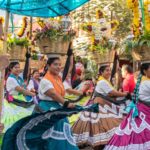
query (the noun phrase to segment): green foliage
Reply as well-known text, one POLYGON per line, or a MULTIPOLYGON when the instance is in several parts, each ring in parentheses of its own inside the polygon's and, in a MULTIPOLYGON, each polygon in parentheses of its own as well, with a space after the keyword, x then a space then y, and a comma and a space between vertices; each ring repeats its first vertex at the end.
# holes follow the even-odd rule
POLYGON ((103 54, 111 50, 113 46, 113 43, 108 40, 107 38, 103 37, 103 39, 97 44, 93 44, 90 46, 90 50, 91 49, 95 51, 97 51, 101 54, 103 54))
POLYGON ((140 48, 145 45, 149 47, 150 47, 150 33, 148 32, 142 35, 137 39, 131 40, 126 40, 124 44, 125 44, 125 51, 128 53, 130 53, 133 49, 138 48, 140 48))
POLYGON ((32 54, 32 59, 34 60, 38 60, 38 55, 35 53, 32 54))
POLYGON ((138 42, 139 47, 143 47, 141 46, 146 45, 149 47, 150 47, 150 32, 145 32, 144 34, 139 37, 138 42))
POLYGON ((44 38, 48 38, 52 40, 57 40, 58 38, 58 37, 62 36, 64 41, 68 41, 72 39, 71 38, 75 35, 75 32, 70 32, 66 33, 59 29, 60 30, 52 29, 53 28, 45 30, 37 31, 37 33, 35 39, 38 40, 40 40, 44 38))
POLYGON ((125 55, 130 59, 132 59, 131 54, 133 49, 136 50, 142 50, 140 49, 144 46, 146 46, 150 47, 150 33, 148 32, 146 32, 137 39, 131 40, 127 40, 123 43, 123 47, 124 51, 123 54, 125 55))
POLYGON ((27 47, 29 46, 29 40, 26 38, 18 38, 14 37, 16 38, 8 38, 7 42, 8 46, 8 47, 12 47, 14 45, 22 46, 27 47))
MULTIPOLYGON (((88 21, 86 20, 89 20, 89 22, 94 22, 94 20, 96 17, 96 10, 99 9, 104 10, 105 16, 108 22, 115 19, 116 20, 119 22, 119 27, 118 25, 117 29, 113 34, 115 38, 121 39, 127 36, 131 30, 132 15, 132 11, 131 10, 127 8, 126 1, 127 0, 112 0, 114 1, 106 0, 94 0, 90 1, 86 4, 81 7, 80 8, 79 10, 75 11, 72 12, 72 14, 75 24, 79 25, 84 23, 88 21)), ((86 27, 85 30, 87 29, 86 27)))
POLYGON ((97 51, 101 54, 103 54, 109 50, 108 48, 103 46, 100 44, 96 45, 89 46, 91 47, 89 48, 95 51, 97 51))

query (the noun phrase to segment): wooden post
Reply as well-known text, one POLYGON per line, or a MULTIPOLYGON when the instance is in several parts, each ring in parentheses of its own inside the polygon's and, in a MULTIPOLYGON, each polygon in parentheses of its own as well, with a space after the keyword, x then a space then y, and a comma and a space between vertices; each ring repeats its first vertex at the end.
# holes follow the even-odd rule
POLYGON ((6 54, 7 52, 7 39, 8 31, 9 21, 9 17, 10 15, 8 11, 6 11, 5 21, 4 34, 4 38, 3 49, 3 53, 6 54))
MULTIPOLYGON (((0 123, 1 121, 2 107, 3 106, 4 92, 4 83, 5 69, 4 68, 0 70, 0 123)), ((5 24, 4 31, 4 35, 3 50, 3 54, 6 54, 7 52, 7 36, 8 32, 9 20, 9 13, 10 12, 6 11, 5 24)))
POLYGON ((136 72, 137 70, 137 64, 135 60, 133 60, 133 72, 136 72))
POLYGON ((4 94, 3 90, 4 92, 3 88, 4 90, 4 70, 0 70, 0 122, 1 122, 2 108, 4 95, 3 92, 4 94))
POLYGON ((32 38, 32 27, 33 19, 34 18, 30 17, 30 37, 29 35, 31 41, 32 38))

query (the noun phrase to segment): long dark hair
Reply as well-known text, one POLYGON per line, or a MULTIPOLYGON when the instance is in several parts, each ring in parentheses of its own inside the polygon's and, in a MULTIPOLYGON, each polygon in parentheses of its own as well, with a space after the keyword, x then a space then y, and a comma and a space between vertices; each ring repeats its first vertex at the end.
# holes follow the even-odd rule
POLYGON ((60 58, 58 57, 52 57, 54 58, 49 58, 46 65, 45 65, 43 74, 42 75, 42 76, 46 76, 44 75, 46 74, 48 70, 48 66, 49 66, 56 60, 60 60, 60 58))
POLYGON ((39 72, 39 70, 38 69, 34 69, 32 72, 32 76, 33 75, 37 72, 39 72))
POLYGON ((124 65, 123 64, 122 69, 127 71, 128 73, 132 74, 133 72, 133 68, 131 66, 127 65, 124 65))
POLYGON ((141 65, 141 74, 144 75, 145 75, 144 71, 149 69, 150 65, 150 63, 145 63, 141 65))
POLYGON ((100 66, 99 71, 99 75, 103 75, 102 74, 105 70, 108 66, 109 68, 109 65, 107 63, 106 65, 100 66))
POLYGON ((11 62, 7 68, 5 70, 5 79, 6 81, 9 75, 10 75, 11 71, 15 66, 19 64, 19 62, 15 61, 13 62, 11 62))

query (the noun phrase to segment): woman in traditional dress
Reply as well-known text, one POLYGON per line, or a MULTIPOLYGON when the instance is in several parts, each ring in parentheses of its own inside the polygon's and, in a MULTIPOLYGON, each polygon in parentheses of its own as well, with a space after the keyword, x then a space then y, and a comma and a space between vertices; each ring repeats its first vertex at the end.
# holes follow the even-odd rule
MULTIPOLYGON (((68 103, 64 101, 65 90, 60 76, 59 77, 61 63, 59 58, 50 58, 48 61, 48 70, 46 74, 41 81, 39 87, 39 97, 40 99, 39 106, 43 112, 44 111, 45 111, 57 109, 62 107, 63 105, 69 108, 73 108, 74 106, 74 104, 68 103)), ((78 150, 75 143, 72 143, 72 139, 68 138, 65 138, 65 135, 68 135, 69 138, 70 134, 70 130, 68 122, 68 121, 66 118, 61 120, 57 123, 50 129, 48 124, 44 125, 47 127, 47 130, 51 130, 51 132, 44 132, 46 133, 40 136, 44 139, 45 139, 45 144, 40 146, 44 147, 43 148, 43 150, 60 150, 58 149, 65 150, 78 150)), ((38 146, 40 147, 38 144, 34 145, 34 142, 31 142, 31 145, 33 145, 31 149, 32 150, 32 148, 35 150, 39 149, 38 146)), ((7 145, 3 145, 3 149, 7 149, 7 145)))
POLYGON ((26 85, 25 85, 23 80, 19 77, 20 71, 20 67, 19 62, 11 62, 9 66, 10 72, 10 74, 7 79, 6 84, 6 100, 4 100, 4 103, 2 115, 2 122, 4 123, 5 129, 4 131, 6 131, 13 123, 22 118, 31 114, 33 110, 33 106, 31 106, 32 104, 27 102, 27 100, 36 95, 34 94, 36 93, 29 92, 31 91, 26 90, 26 85), (27 104, 29 107, 30 108, 25 108, 22 106, 20 105, 24 104, 23 105, 27 104), (17 104, 16 102, 14 99, 17 99, 17 104), (25 97, 26 96, 28 97, 25 97))
MULTIPOLYGON (((100 150, 110 139, 112 137, 116 130, 122 120, 123 116, 122 109, 113 104, 106 100, 96 96, 98 95, 94 93, 94 99, 93 97, 94 102, 98 102, 99 104, 99 113, 95 113, 83 112, 80 116, 76 123, 72 126, 73 134, 78 145, 82 145, 86 144, 90 145, 96 149, 100 150)), ((127 93, 124 93, 116 91, 113 87, 109 81, 110 76, 111 74, 109 65, 105 64, 106 65, 101 66, 99 70, 100 75, 101 75, 95 89, 95 93, 101 94, 102 95, 106 97, 124 97, 128 95, 127 93)))
POLYGON ((37 93, 38 91, 40 81, 39 77, 40 79, 40 75, 38 70, 36 69, 34 70, 33 70, 32 74, 32 78, 31 78, 27 87, 28 90, 32 92, 37 93))
POLYGON ((80 84, 80 85, 73 89, 72 87, 71 80, 71 75, 69 74, 66 78, 63 83, 66 91, 68 95, 69 94, 73 94, 78 96, 82 95, 86 95, 85 96, 89 93, 92 93, 93 91, 94 85, 92 81, 92 74, 89 72, 87 72, 86 74, 85 72, 84 79, 80 84))
MULTIPOLYGON (((39 111, 34 114, 30 116, 20 120, 9 129, 6 133, 4 137, 2 148, 2 150, 9 150, 7 149, 16 150, 71 150, 79 150, 72 136, 67 118, 64 117, 68 115, 68 114, 72 114, 85 109, 79 106, 75 108, 74 109, 75 105, 64 100, 65 90, 60 76, 59 75, 61 66, 60 59, 56 57, 54 58, 49 58, 48 63, 48 70, 46 74, 41 81, 39 87, 39 94, 40 100, 38 105, 39 107, 39 111)), ((97 109, 97 105, 95 105, 96 107, 97 109)))
MULTIPOLYGON (((94 88, 94 84, 92 80, 92 74, 89 72, 85 72, 84 81, 82 81, 78 87, 74 89, 72 88, 71 84, 71 80, 69 76, 67 76, 65 81, 64 82, 63 81, 66 92, 65 98, 72 99, 78 99, 78 96, 82 96, 82 95, 84 96, 80 99, 76 101, 76 104, 78 104, 82 106, 85 106, 90 98, 94 88)), ((70 117, 69 116, 69 121, 71 125, 75 123, 76 119, 77 120, 79 116, 79 114, 75 114, 77 115, 74 115, 70 117)))
POLYGON ((111 139, 105 149, 106 150, 150 150, 150 62, 146 62, 142 64, 141 69, 141 76, 139 76, 135 90, 135 98, 129 107, 131 111, 130 111, 129 115, 125 118, 124 119, 118 129, 117 129, 115 134, 111 139))

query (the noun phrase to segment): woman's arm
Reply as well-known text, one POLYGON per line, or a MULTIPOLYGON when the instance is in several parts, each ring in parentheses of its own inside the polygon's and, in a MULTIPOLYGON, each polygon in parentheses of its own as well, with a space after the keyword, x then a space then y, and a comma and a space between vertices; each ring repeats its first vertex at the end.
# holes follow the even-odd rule
POLYGON ((27 88, 30 92, 31 91, 34 89, 34 85, 32 80, 30 80, 28 86, 27 84, 27 88))
MULTIPOLYGON (((47 90, 44 94, 50 97, 57 102, 62 104, 63 106, 65 102, 65 101, 63 97, 61 95, 57 94, 55 90, 54 89, 51 89, 47 90)), ((69 103, 68 108, 73 108, 76 106, 72 103, 69 103)))
POLYGON ((115 90, 111 90, 113 91, 109 92, 108 96, 113 97, 123 97, 127 96, 128 93, 126 92, 120 92, 115 90))
POLYGON ((17 91, 23 94, 24 95, 35 96, 36 94, 29 91, 19 86, 18 86, 14 89, 17 91))
POLYGON ((80 95, 78 96, 83 95, 83 92, 82 91, 70 88, 65 90, 67 91, 66 92, 69 94, 80 95))
POLYGON ((44 94, 47 96, 51 97, 52 99, 62 104, 64 104, 65 101, 63 97, 57 93, 56 92, 54 89, 48 89, 44 94))

